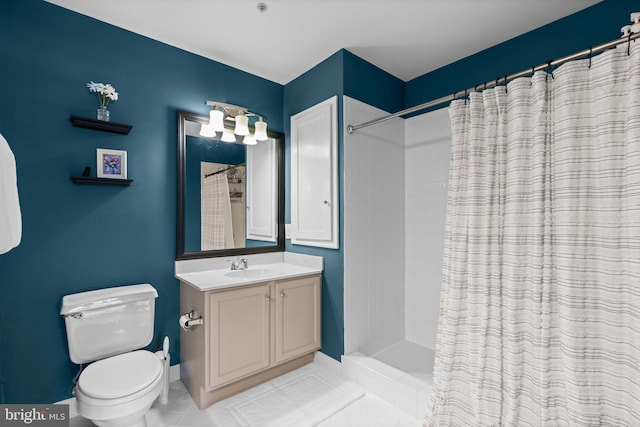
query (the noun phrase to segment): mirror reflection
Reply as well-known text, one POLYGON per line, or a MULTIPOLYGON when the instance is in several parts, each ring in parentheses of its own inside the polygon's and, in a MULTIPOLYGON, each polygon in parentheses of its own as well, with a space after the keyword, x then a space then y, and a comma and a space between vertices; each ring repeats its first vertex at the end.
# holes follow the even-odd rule
POLYGON ((282 139, 279 134, 269 132, 269 139, 252 146, 234 142, 224 142, 216 138, 207 138, 200 135, 201 125, 207 121, 206 117, 184 112, 178 112, 179 146, 179 206, 177 259, 184 259, 211 256, 225 256, 240 252, 245 254, 280 250, 284 247, 281 229, 283 220, 281 170, 282 139))
MULTIPOLYGON (((245 247, 245 188, 244 184, 245 172, 245 164, 225 164, 206 162, 201 162, 201 240, 199 250, 207 250, 241 248, 245 247)), ((190 251, 188 243, 185 248, 190 251)))
POLYGON ((246 181, 246 147, 239 144, 207 139, 187 134, 186 146, 185 229, 185 251, 194 252, 212 250, 242 248, 246 247, 245 239, 246 181))

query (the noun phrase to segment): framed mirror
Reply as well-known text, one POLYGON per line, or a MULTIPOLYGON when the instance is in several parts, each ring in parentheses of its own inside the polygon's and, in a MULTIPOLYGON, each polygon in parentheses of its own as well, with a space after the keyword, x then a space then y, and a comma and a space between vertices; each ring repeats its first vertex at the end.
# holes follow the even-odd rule
POLYGON ((210 121, 208 117, 178 110, 177 114, 178 128, 177 148, 178 174, 177 243, 176 259, 180 260, 284 251, 284 134, 268 131, 269 140, 253 145, 245 145, 240 142, 224 142, 218 138, 200 136, 200 127, 210 121))

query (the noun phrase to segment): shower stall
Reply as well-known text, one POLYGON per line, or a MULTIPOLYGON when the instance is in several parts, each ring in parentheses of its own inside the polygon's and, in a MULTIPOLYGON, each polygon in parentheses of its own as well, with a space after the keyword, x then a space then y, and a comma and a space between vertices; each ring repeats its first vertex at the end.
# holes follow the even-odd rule
MULTIPOLYGON (((398 118, 344 136, 344 247, 345 291, 345 353, 343 364, 347 375, 373 393, 417 418, 422 418, 431 388, 438 313, 446 212, 447 186, 451 131, 448 110, 442 109, 406 119, 398 118)), ((382 116, 385 112, 345 96, 344 101, 344 123, 360 123, 382 116)))

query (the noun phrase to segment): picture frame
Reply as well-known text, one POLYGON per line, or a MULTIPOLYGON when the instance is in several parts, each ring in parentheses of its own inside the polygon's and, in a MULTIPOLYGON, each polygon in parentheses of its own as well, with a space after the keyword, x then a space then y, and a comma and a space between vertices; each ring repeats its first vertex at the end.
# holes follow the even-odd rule
POLYGON ((98 148, 96 150, 97 157, 96 162, 97 160, 97 178, 123 179, 127 179, 127 152, 122 150, 118 150, 98 148))

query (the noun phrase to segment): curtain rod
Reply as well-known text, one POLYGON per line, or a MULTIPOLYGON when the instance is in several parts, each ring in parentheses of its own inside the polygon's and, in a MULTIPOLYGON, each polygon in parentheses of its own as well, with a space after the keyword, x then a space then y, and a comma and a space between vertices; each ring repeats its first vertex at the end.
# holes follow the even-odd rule
POLYGON ((230 165, 227 167, 223 169, 219 170, 215 172, 204 175, 204 178, 208 178, 208 177, 222 173, 245 165, 245 163, 239 163, 241 164, 234 165, 230 165))
POLYGON ((635 33, 576 53, 536 66, 526 70, 499 78, 491 82, 486 82, 467 89, 463 91, 457 91, 450 95, 446 96, 409 108, 366 122, 356 125, 347 125, 347 133, 352 134, 359 129, 374 125, 400 116, 413 113, 455 100, 456 94, 464 92, 465 94, 476 91, 480 86, 484 90, 498 86, 499 83, 505 84, 514 79, 527 76, 541 70, 548 69, 579 58, 596 54, 604 51, 623 43, 629 43, 639 37, 640 33, 635 33))

